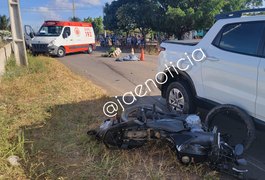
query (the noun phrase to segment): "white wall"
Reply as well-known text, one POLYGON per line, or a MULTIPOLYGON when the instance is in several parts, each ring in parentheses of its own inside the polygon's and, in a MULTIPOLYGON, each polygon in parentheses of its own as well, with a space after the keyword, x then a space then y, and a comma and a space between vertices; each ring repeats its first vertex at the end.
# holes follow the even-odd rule
POLYGON ((8 44, 2 48, 0 50, 0 76, 4 74, 5 70, 5 65, 8 59, 11 55, 13 51, 12 48, 12 43, 10 43, 8 44))

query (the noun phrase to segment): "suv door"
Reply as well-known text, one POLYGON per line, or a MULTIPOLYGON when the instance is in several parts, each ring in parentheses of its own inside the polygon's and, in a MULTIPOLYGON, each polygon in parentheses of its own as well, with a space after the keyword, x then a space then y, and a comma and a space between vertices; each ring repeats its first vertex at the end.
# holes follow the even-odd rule
POLYGON ((258 21, 256 22, 244 22, 229 24, 224 26, 207 50, 207 59, 202 65, 202 75, 205 94, 205 98, 222 104, 231 104, 236 105, 246 110, 250 115, 255 116, 255 110, 257 86, 258 67, 261 59, 258 57, 260 45, 264 29, 264 21, 258 21))

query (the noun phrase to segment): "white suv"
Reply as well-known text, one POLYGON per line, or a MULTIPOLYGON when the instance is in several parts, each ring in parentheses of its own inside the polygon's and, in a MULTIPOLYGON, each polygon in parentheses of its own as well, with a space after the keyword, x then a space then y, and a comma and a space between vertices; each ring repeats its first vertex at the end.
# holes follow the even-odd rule
MULTIPOLYGON (((160 73, 159 80, 166 83, 161 83, 160 88, 162 93, 162 97, 166 98, 169 109, 174 110, 181 111, 185 113, 193 113, 196 107, 202 105, 221 105, 228 104, 243 110, 253 119, 265 123, 265 16, 260 15, 252 16, 243 16, 244 13, 250 13, 250 9, 217 16, 217 21, 201 41, 168 41, 161 44, 161 48, 158 71, 165 73, 160 73), (200 57, 194 57, 196 53, 201 54, 200 57)), ((265 10, 265 9, 256 9, 251 11, 260 12, 265 10)))

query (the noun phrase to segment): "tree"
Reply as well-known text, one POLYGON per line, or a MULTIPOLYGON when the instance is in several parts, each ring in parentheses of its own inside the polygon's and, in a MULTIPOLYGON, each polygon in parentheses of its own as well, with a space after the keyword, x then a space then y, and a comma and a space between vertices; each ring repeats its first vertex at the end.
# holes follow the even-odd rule
POLYGON ((95 34, 98 35, 104 33, 103 20, 101 16, 98 17, 94 18, 90 17, 86 18, 84 18, 83 22, 87 22, 92 23, 94 30, 95 34))
POLYGON ((262 5, 262 0, 178 0, 180 1, 172 0, 117 0, 110 3, 106 3, 104 9, 104 14, 103 21, 106 28, 113 31, 120 30, 129 31, 138 28, 144 36, 150 30, 169 33, 167 34, 175 34, 180 39, 186 32, 197 29, 203 29, 210 28, 213 24, 215 20, 214 17, 221 12, 225 12, 254 7, 262 5))
POLYGON ((163 20, 155 30, 159 30, 167 33, 176 35, 178 39, 182 38, 184 33, 188 32, 192 30, 209 28, 214 22, 214 16, 221 11, 225 4, 224 0, 194 0, 192 1, 188 0, 174 1, 164 0, 160 0, 161 7, 165 10, 162 18, 163 20))
POLYGON ((175 34, 180 40, 184 33, 195 29, 203 29, 210 28, 213 24, 215 20, 214 17, 221 12, 229 12, 237 10, 244 9, 251 7, 258 6, 262 5, 262 0, 206 0, 182 0, 178 1, 170 0, 159 0, 159 5, 160 3, 162 9, 164 9, 165 13, 162 18, 162 23, 161 21, 158 27, 154 29, 173 34, 175 34))
POLYGON ((152 28, 154 23, 155 23, 156 19, 154 19, 154 13, 156 13, 157 5, 152 2, 153 1, 147 0, 135 0, 130 2, 129 2, 121 6, 116 13, 117 18, 119 27, 124 29, 128 31, 128 30, 139 29, 142 35, 145 37, 147 33, 149 33, 152 28))
POLYGON ((107 29, 111 31, 125 30, 124 27, 119 26, 118 24, 118 20, 116 14, 116 13, 121 6, 125 4, 126 4, 127 0, 120 0, 116 1, 112 1, 109 5, 109 3, 106 3, 103 9, 103 23, 105 27, 105 29, 107 29))
POLYGON ((10 30, 9 17, 8 19, 6 15, 0 15, 0 30, 10 30))
POLYGON ((98 35, 104 33, 103 19, 101 16, 99 17, 94 18, 92 23, 94 28, 94 30, 97 36, 98 35))
POLYGON ((70 16, 69 21, 76 22, 80 22, 82 20, 80 18, 76 17, 71 17, 70 16))
POLYGON ((223 11, 225 12, 229 12, 238 10, 254 7, 258 7, 263 5, 262 0, 226 0, 225 2, 225 6, 223 7, 223 11))
POLYGON ((157 3, 154 3, 153 0, 117 0, 119 1, 114 1, 110 4, 105 4, 104 11, 104 16, 103 21, 106 29, 112 30, 113 31, 117 31, 122 30, 126 32, 129 32, 130 30, 139 29, 141 33, 142 33, 144 37, 152 28, 152 24, 155 23, 155 18, 154 14, 156 14, 156 11, 155 11, 158 7, 157 3))

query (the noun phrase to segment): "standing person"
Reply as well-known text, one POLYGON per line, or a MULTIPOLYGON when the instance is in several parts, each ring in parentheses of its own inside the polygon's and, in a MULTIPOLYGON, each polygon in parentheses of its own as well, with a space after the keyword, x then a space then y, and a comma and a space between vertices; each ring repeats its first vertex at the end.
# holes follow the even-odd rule
POLYGON ((141 39, 140 35, 138 35, 137 40, 137 46, 140 46, 141 44, 141 39))
POLYGON ((112 42, 110 37, 107 38, 108 46, 112 46, 112 42))
POLYGON ((127 39, 127 46, 129 46, 130 48, 131 44, 131 38, 132 40, 131 36, 128 36, 127 39))
POLYGON ((132 46, 135 47, 136 43, 136 37, 134 35, 132 38, 132 46))
POLYGON ((142 35, 141 40, 141 46, 145 47, 145 39, 142 35))
POLYGON ((121 42, 121 46, 124 47, 126 46, 126 37, 124 36, 122 36, 121 42))

